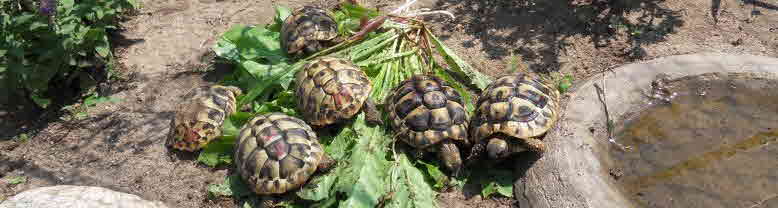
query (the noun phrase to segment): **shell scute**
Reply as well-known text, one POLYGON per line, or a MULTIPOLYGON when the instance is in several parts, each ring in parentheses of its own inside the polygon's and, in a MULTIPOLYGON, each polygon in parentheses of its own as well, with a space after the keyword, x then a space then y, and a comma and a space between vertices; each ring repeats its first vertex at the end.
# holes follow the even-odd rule
POLYGON ((392 126, 399 135, 399 138, 415 148, 433 150, 428 148, 449 140, 458 141, 466 141, 467 133, 468 117, 461 101, 461 96, 452 88, 448 86, 440 79, 434 76, 424 75, 415 75, 410 78, 401 82, 399 86, 395 88, 387 99, 387 111, 393 121, 392 126))
POLYGON ((472 129, 470 135, 473 143, 482 142, 494 134, 500 133, 516 139, 526 139, 542 135, 551 128, 558 116, 556 112, 558 107, 559 94, 540 82, 524 74, 502 76, 489 85, 478 100, 476 111, 471 122, 472 129))
POLYGON ((175 149, 192 152, 200 149, 222 134, 220 127, 221 127, 226 117, 237 110, 236 97, 243 93, 239 88, 230 86, 213 85, 201 87, 194 89, 185 95, 187 102, 176 111, 170 125, 170 132, 166 141, 166 145, 175 149))
POLYGON ((299 119, 279 113, 270 114, 257 116, 247 123, 241 130, 234 148, 236 151, 234 156, 237 169, 243 179, 251 186, 253 191, 258 194, 280 194, 298 188, 304 184, 316 170, 320 162, 326 157, 323 150, 318 142, 316 135, 309 126, 299 119))
POLYGON ((337 30, 337 24, 329 13, 325 10, 320 8, 309 6, 304 6, 293 11, 291 15, 285 19, 281 29, 281 47, 284 52, 290 56, 297 58, 310 55, 335 44, 338 35, 337 30))
POLYGON ((358 67, 346 59, 327 57, 323 57, 314 60, 303 68, 296 76, 296 82, 299 88, 295 91, 298 102, 297 108, 302 113, 302 117, 310 124, 316 126, 322 126, 332 124, 342 120, 349 119, 359 112, 372 91, 372 85, 366 74, 358 67))

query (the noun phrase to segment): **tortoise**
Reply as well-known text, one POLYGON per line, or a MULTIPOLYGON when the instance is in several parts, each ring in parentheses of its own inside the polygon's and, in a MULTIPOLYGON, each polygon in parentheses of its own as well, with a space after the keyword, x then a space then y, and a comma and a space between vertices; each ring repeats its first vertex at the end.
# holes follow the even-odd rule
POLYGON ((281 29, 281 47, 284 52, 291 57, 296 58, 304 57, 315 53, 325 48, 332 46, 341 41, 338 37, 338 31, 337 24, 330 14, 326 10, 312 6, 305 6, 295 10, 285 19, 281 29))
POLYGON ((179 108, 171 122, 171 130, 166 145, 175 149, 193 152, 199 150, 211 141, 222 134, 221 127, 225 119, 231 114, 236 112, 236 97, 243 93, 239 88, 232 86, 213 85, 200 87, 191 91, 185 96, 189 101, 179 108))
POLYGON ((365 73, 348 59, 329 57, 321 57, 314 60, 304 66, 296 75, 296 89, 297 107, 305 121, 311 125, 319 127, 339 122, 351 118, 361 110, 366 113, 366 120, 372 124, 379 124, 383 123, 373 101, 369 96, 372 89, 372 84, 365 73))
POLYGON ((168 208, 163 202, 157 201, 147 201, 138 196, 132 194, 114 191, 106 188, 89 186, 58 185, 54 186, 40 187, 24 191, 0 203, 0 208, 42 207, 113 207, 136 208, 168 208))
POLYGON ((546 145, 537 137, 542 135, 553 126, 558 116, 557 110, 559 97, 559 93, 541 82, 523 73, 516 74, 501 76, 488 86, 478 99, 474 115, 471 119, 470 139, 473 146, 470 157, 478 157, 485 147, 490 158, 494 159, 503 158, 511 154, 528 150, 541 155, 546 151, 546 145))
POLYGON ((325 153, 317 138, 315 132, 303 120, 280 113, 271 113, 263 115, 256 116, 241 128, 239 135, 234 147, 235 149, 234 158, 237 170, 242 179, 247 182, 255 193, 262 195, 280 194, 301 187, 315 171, 328 169, 334 162, 325 153))
POLYGON ((438 77, 430 75, 414 75, 408 79, 403 81, 394 89, 387 99, 386 111, 388 112, 392 127, 396 132, 398 138, 414 148, 418 151, 437 152, 440 159, 445 167, 455 175, 459 173, 462 165, 462 161, 457 144, 467 143, 468 116, 466 112, 462 98, 459 93, 438 77))

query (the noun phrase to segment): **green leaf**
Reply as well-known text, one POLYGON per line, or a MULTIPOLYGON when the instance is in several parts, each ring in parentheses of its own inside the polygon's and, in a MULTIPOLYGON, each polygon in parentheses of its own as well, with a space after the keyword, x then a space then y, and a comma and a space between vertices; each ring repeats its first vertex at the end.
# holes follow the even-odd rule
POLYGON ((248 186, 244 183, 239 175, 236 174, 227 176, 223 182, 219 184, 210 184, 207 186, 207 190, 210 196, 215 197, 225 196, 228 197, 232 196, 236 198, 253 195, 248 186))
POLYGON ((215 167, 222 164, 231 164, 233 159, 233 150, 236 136, 221 136, 204 147, 202 152, 198 156, 197 160, 202 163, 212 167, 215 167))
POLYGON ((424 167, 426 171, 432 178, 435 182, 434 188, 442 188, 446 186, 448 182, 448 177, 439 169, 437 165, 434 165, 420 160, 416 162, 418 162, 424 165, 424 167))
POLYGON ((256 60, 265 59, 275 63, 282 61, 285 57, 280 46, 280 33, 260 27, 253 27, 242 25, 236 25, 222 35, 213 49, 217 55, 226 59, 239 63, 245 60, 256 60))
POLYGON ((444 58, 452 71, 460 78, 467 80, 473 85, 477 87, 478 89, 483 90, 492 82, 491 78, 473 69, 473 67, 456 55, 454 51, 449 48, 433 34, 428 29, 424 29, 428 37, 431 37, 431 42, 435 45, 439 52, 444 58))
POLYGON ((315 178, 308 183, 304 188, 296 193, 301 198, 307 200, 315 201, 319 201, 325 199, 330 198, 332 194, 330 190, 331 190, 335 183, 338 176, 333 172, 328 173, 328 174, 315 178))
POLYGON ((413 207, 417 208, 436 207, 436 198, 435 193, 426 181, 422 171, 413 166, 405 154, 401 154, 395 155, 397 165, 393 166, 390 172, 392 175, 392 186, 394 195, 387 204, 387 207, 413 207))
POLYGON ((386 159, 386 145, 391 138, 381 127, 368 127, 364 119, 364 114, 360 113, 353 125, 353 126, 358 135, 357 142, 352 150, 349 160, 350 165, 344 169, 340 175, 341 177, 336 186, 339 192, 344 192, 348 196, 346 200, 340 203, 340 207, 369 208, 375 207, 379 202, 382 197, 387 191, 385 180, 388 162, 386 159))
POLYGON ((105 97, 97 96, 97 94, 92 94, 91 96, 87 97, 84 101, 84 105, 89 106, 87 107, 92 107, 100 103, 112 102, 113 103, 117 102, 121 102, 122 100, 118 98, 110 97, 111 96, 105 97))
POLYGON ((27 180, 28 179, 24 176, 13 176, 8 179, 8 183, 12 185, 15 185, 25 183, 27 180))
MULTIPOLYGON (((240 99, 237 106, 242 106, 252 101, 263 92, 271 86, 276 83, 284 77, 293 76, 294 72, 298 70, 303 66, 303 62, 299 62, 285 70, 276 70, 268 69, 268 71, 276 73, 267 74, 263 76, 260 83, 258 83, 248 91, 248 93, 240 99)), ((256 67, 252 64, 248 64, 244 66, 252 67, 256 67)))
MULTIPOLYGON (((348 155, 351 151, 351 147, 353 147, 354 142, 357 135, 353 129, 349 128, 343 128, 339 134, 334 137, 328 145, 325 145, 325 152, 329 155, 332 160, 339 161, 346 160, 348 155)), ((327 138, 322 138, 323 140, 327 138)))
POLYGON ((573 78, 571 75, 565 75, 562 80, 559 81, 558 85, 558 89, 560 93, 564 93, 572 86, 572 82, 573 78))
POLYGON ((482 189, 481 193, 483 198, 487 198, 493 194, 497 193, 505 197, 513 197, 513 183, 516 179, 512 172, 507 170, 498 169, 490 168, 481 168, 482 171, 474 171, 473 174, 477 175, 478 178, 482 185, 482 189))
POLYGON ((137 9, 140 8, 140 4, 135 0, 126 0, 126 2, 130 4, 133 9, 137 9))
POLYGON ((41 97, 35 93, 31 93, 30 96, 33 101, 39 106, 42 108, 47 108, 51 102, 51 99, 41 97))
POLYGON ((292 12, 290 8, 284 6, 278 5, 274 5, 274 7, 276 14, 274 19, 275 21, 275 23, 282 24, 283 24, 284 20, 290 16, 292 12))

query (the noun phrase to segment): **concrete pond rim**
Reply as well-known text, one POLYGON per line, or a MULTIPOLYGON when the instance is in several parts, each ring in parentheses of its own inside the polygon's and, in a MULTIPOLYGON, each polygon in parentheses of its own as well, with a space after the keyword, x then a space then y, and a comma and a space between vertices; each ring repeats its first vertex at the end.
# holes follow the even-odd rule
POLYGON ((604 91, 604 96, 610 119, 617 124, 630 114, 638 112, 648 106, 646 94, 651 88, 651 83, 659 77, 671 79, 709 74, 727 76, 731 74, 745 74, 755 79, 765 79, 778 80, 778 58, 748 55, 709 53, 670 56, 639 63, 625 65, 603 73, 576 85, 568 95, 566 105, 560 109, 561 115, 556 126, 548 132, 544 140, 550 149, 543 156, 519 160, 516 166, 520 178, 514 183, 514 195, 520 207, 545 208, 567 207, 572 208, 594 207, 599 208, 613 208, 636 207, 618 188, 609 170, 601 160, 611 148, 619 148, 616 144, 609 142, 606 117, 603 103, 598 96, 595 85, 599 85, 604 91))

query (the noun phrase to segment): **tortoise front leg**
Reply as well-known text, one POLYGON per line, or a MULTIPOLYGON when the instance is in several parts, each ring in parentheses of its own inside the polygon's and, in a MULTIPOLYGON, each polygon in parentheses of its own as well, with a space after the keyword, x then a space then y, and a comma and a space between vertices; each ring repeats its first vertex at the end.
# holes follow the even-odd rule
POLYGON ((503 158, 512 154, 526 151, 530 151, 542 155, 546 151, 546 147, 542 141, 535 138, 522 139, 508 138, 509 139, 495 137, 490 139, 487 145, 487 150, 490 158, 494 159, 503 158))
POLYGON ((363 105, 362 109, 365 114, 365 118, 368 123, 372 125, 383 125, 383 121, 381 118, 381 113, 377 109, 374 102, 373 102, 371 98, 368 97, 364 104, 363 105))
POLYGON ((438 152, 440 160, 442 161, 444 166, 450 171, 454 177, 458 176, 462 168, 462 162, 459 150, 457 146, 453 142, 449 140, 442 143, 439 148, 440 148, 438 152))

